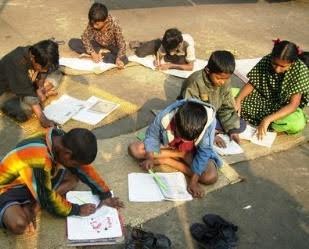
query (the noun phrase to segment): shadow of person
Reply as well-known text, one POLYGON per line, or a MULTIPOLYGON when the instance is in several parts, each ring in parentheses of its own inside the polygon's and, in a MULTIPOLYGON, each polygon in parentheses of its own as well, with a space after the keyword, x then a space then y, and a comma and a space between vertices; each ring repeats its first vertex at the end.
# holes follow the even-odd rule
MULTIPOLYGON (((154 118, 154 113, 153 115, 152 110, 162 110, 170 104, 174 102, 180 91, 180 89, 183 79, 173 76, 167 75, 162 85, 162 96, 161 98, 157 97, 146 99, 144 103, 139 110, 135 113, 110 124, 104 126, 94 130, 95 135, 98 139, 114 137, 123 134, 134 132, 149 125, 154 118)), ((147 94, 150 96, 152 94, 147 94)), ((161 86, 158 86, 159 89, 161 86)))
POLYGON ((309 241, 308 232, 309 225, 308 198, 304 198, 305 189, 309 186, 303 171, 306 171, 308 176, 309 169, 306 163, 309 159, 308 151, 309 144, 307 144, 286 152, 278 153, 273 156, 261 158, 255 161, 245 162, 235 164, 235 168, 240 174, 246 178, 246 182, 228 186, 218 191, 212 192, 202 199, 189 202, 143 224, 143 228, 154 232, 159 231, 169 237, 173 243, 173 248, 182 249, 198 248, 189 232, 189 228, 191 224, 197 222, 202 223, 202 216, 211 213, 217 214, 238 226, 239 248, 245 249, 270 248, 290 249, 291 248, 307 248, 309 241), (300 160, 291 167, 289 158, 293 158, 297 156, 300 160))

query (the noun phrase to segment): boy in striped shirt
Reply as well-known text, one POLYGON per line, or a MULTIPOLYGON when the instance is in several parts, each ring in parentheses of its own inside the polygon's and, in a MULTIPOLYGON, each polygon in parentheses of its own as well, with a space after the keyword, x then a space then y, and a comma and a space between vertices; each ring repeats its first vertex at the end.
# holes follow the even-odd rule
POLYGON ((93 194, 98 195, 101 200, 100 205, 106 205, 118 208, 123 207, 122 202, 117 198, 112 197, 111 193, 105 182, 90 163, 94 162, 97 152, 97 143, 96 138, 92 132, 86 129, 76 128, 66 133, 59 129, 51 128, 44 134, 40 134, 26 139, 21 142, 0 161, 0 227, 6 228, 16 234, 22 234, 35 219, 36 211, 39 207, 44 208, 49 212, 56 215, 65 217, 71 215, 87 216, 95 212, 96 208, 94 204, 87 204, 79 205, 68 202, 64 197, 66 193, 74 188, 79 180, 89 186, 93 194))

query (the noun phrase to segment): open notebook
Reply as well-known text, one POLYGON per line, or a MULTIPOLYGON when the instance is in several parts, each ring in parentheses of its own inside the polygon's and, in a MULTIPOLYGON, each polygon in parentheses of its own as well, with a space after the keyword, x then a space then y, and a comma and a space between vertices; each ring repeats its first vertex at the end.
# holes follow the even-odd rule
POLYGON ((54 101, 49 105, 44 108, 44 114, 50 119, 56 122, 61 125, 67 122, 71 118, 77 121, 83 122, 91 125, 95 125, 103 119, 120 105, 103 99, 92 96, 85 101, 77 99, 68 95, 64 94, 59 99, 54 101))
POLYGON ((133 202, 153 202, 166 200, 173 201, 184 201, 193 200, 192 196, 188 193, 187 189, 187 185, 185 177, 181 172, 175 172, 171 173, 155 173, 167 187, 167 191, 161 188, 150 174, 146 173, 130 173, 128 176, 129 200, 133 202))
MULTIPOLYGON (((87 216, 67 216, 67 232, 68 240, 67 242, 69 246, 96 245, 112 244, 121 243, 124 239, 122 230, 122 226, 117 209, 106 206, 101 206, 94 214, 87 216)), ((92 195, 91 191, 69 191, 66 196, 67 200, 73 203, 79 204, 81 205, 85 203, 93 203, 97 205, 99 204, 99 200, 97 196, 92 195)))

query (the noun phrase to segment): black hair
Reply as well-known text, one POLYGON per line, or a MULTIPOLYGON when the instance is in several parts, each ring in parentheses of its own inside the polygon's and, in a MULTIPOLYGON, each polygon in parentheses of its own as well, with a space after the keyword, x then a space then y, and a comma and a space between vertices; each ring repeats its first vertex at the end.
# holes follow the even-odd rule
POLYGON ((234 56, 231 52, 223 50, 221 51, 214 51, 211 55, 208 61, 207 67, 210 73, 224 73, 231 74, 234 72, 235 68, 235 60, 234 56))
POLYGON ((286 40, 282 40, 284 41, 275 41, 275 43, 271 53, 272 57, 272 58, 284 60, 291 62, 291 63, 296 61, 298 58, 298 47, 293 43, 286 40))
POLYGON ((183 40, 182 34, 178 29, 174 28, 166 30, 162 40, 162 45, 167 52, 168 52, 176 48, 183 40))
POLYGON ((108 12, 107 8, 104 4, 95 2, 90 8, 88 14, 88 19, 90 23, 91 24, 92 24, 99 21, 105 21, 108 16, 108 12))
POLYGON ((303 61, 305 65, 309 68, 309 52, 307 51, 304 52, 299 55, 299 59, 303 61))
POLYGON ((47 68, 49 71, 53 71, 57 69, 59 65, 59 57, 58 44, 55 42, 51 40, 43 40, 31 46, 30 46, 29 50, 34 58, 35 62, 42 66, 43 68, 47 68))
POLYGON ((176 129, 182 139, 189 140, 191 141, 195 139, 200 135, 203 130, 208 118, 206 110, 204 106, 198 103, 194 102, 186 102, 185 104, 180 107, 177 111, 175 115, 175 123, 176 129))
POLYGON ((95 135, 90 131, 86 129, 82 128, 74 128, 68 132, 63 135, 62 140, 63 146, 71 151, 72 153, 71 159, 74 160, 78 161, 79 163, 86 164, 92 163, 95 159, 97 154, 97 141, 95 135))

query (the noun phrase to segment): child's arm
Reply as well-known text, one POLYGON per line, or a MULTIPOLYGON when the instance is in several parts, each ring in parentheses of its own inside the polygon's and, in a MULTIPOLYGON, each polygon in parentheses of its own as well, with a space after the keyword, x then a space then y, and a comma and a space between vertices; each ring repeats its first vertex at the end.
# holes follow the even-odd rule
POLYGON ((91 55, 92 60, 97 63, 101 61, 103 56, 98 53, 96 53, 91 43, 91 42, 94 38, 94 29, 88 24, 84 32, 81 37, 81 39, 87 54, 91 55))
POLYGON ((175 69, 179 70, 192 71, 193 69, 193 63, 181 64, 166 63, 164 64, 160 64, 158 67, 158 69, 162 70, 175 69))
POLYGON ((119 50, 117 54, 116 62, 120 60, 121 62, 121 58, 123 58, 126 54, 126 45, 121 28, 119 24, 115 21, 114 22, 114 32, 117 45, 117 46, 119 50))
POLYGON ((289 103, 278 110, 278 111, 271 114, 265 117, 264 118, 261 122, 257 128, 257 137, 260 139, 262 139, 264 135, 266 135, 267 130, 269 125, 273 122, 288 115, 292 113, 297 109, 300 104, 302 96, 303 95, 299 93, 292 95, 292 96, 289 103))
POLYGON ((84 183, 89 186, 93 194, 97 195, 99 196, 101 200, 106 199, 112 196, 112 195, 106 183, 92 165, 83 165, 77 168, 69 168, 70 171, 74 174, 84 183))
POLYGON ((46 128, 55 126, 55 122, 53 121, 48 119, 43 112, 40 104, 35 104, 31 105, 31 107, 33 111, 39 120, 42 126, 42 127, 46 128))
POLYGON ((235 106, 235 102, 233 97, 231 93, 230 87, 226 86, 223 86, 222 93, 223 93, 221 97, 222 99, 222 103, 220 107, 218 108, 217 113, 217 117, 220 122, 222 125, 224 132, 228 133, 229 135, 229 131, 230 131, 234 129, 238 129, 240 125, 240 119, 236 111, 235 106))
POLYGON ((89 186, 93 194, 98 195, 101 201, 99 205, 99 207, 104 204, 115 208, 121 208, 123 207, 123 203, 116 197, 112 197, 112 195, 106 183, 100 175, 95 169, 92 165, 83 165, 77 168, 69 168, 70 171, 74 174, 84 183, 88 186, 89 186))
POLYGON ((235 108, 238 113, 240 113, 241 106, 241 102, 254 90, 253 86, 249 82, 244 85, 235 99, 235 108))
POLYGON ((215 127, 216 123, 214 120, 212 123, 205 132, 205 133, 200 143, 198 144, 196 153, 193 159, 191 169, 193 172, 193 174, 202 175, 207 169, 207 167, 209 159, 211 159, 215 161, 216 165, 220 166, 222 165, 222 161, 214 150, 213 146, 214 142, 215 132, 215 127))
POLYGON ((36 188, 37 196, 39 200, 40 206, 45 209, 49 212, 56 215, 65 217, 71 215, 80 215, 80 205, 71 203, 69 202, 63 197, 54 190, 52 188, 50 171, 41 168, 35 167, 37 168, 32 168, 33 179, 35 179, 36 188))

